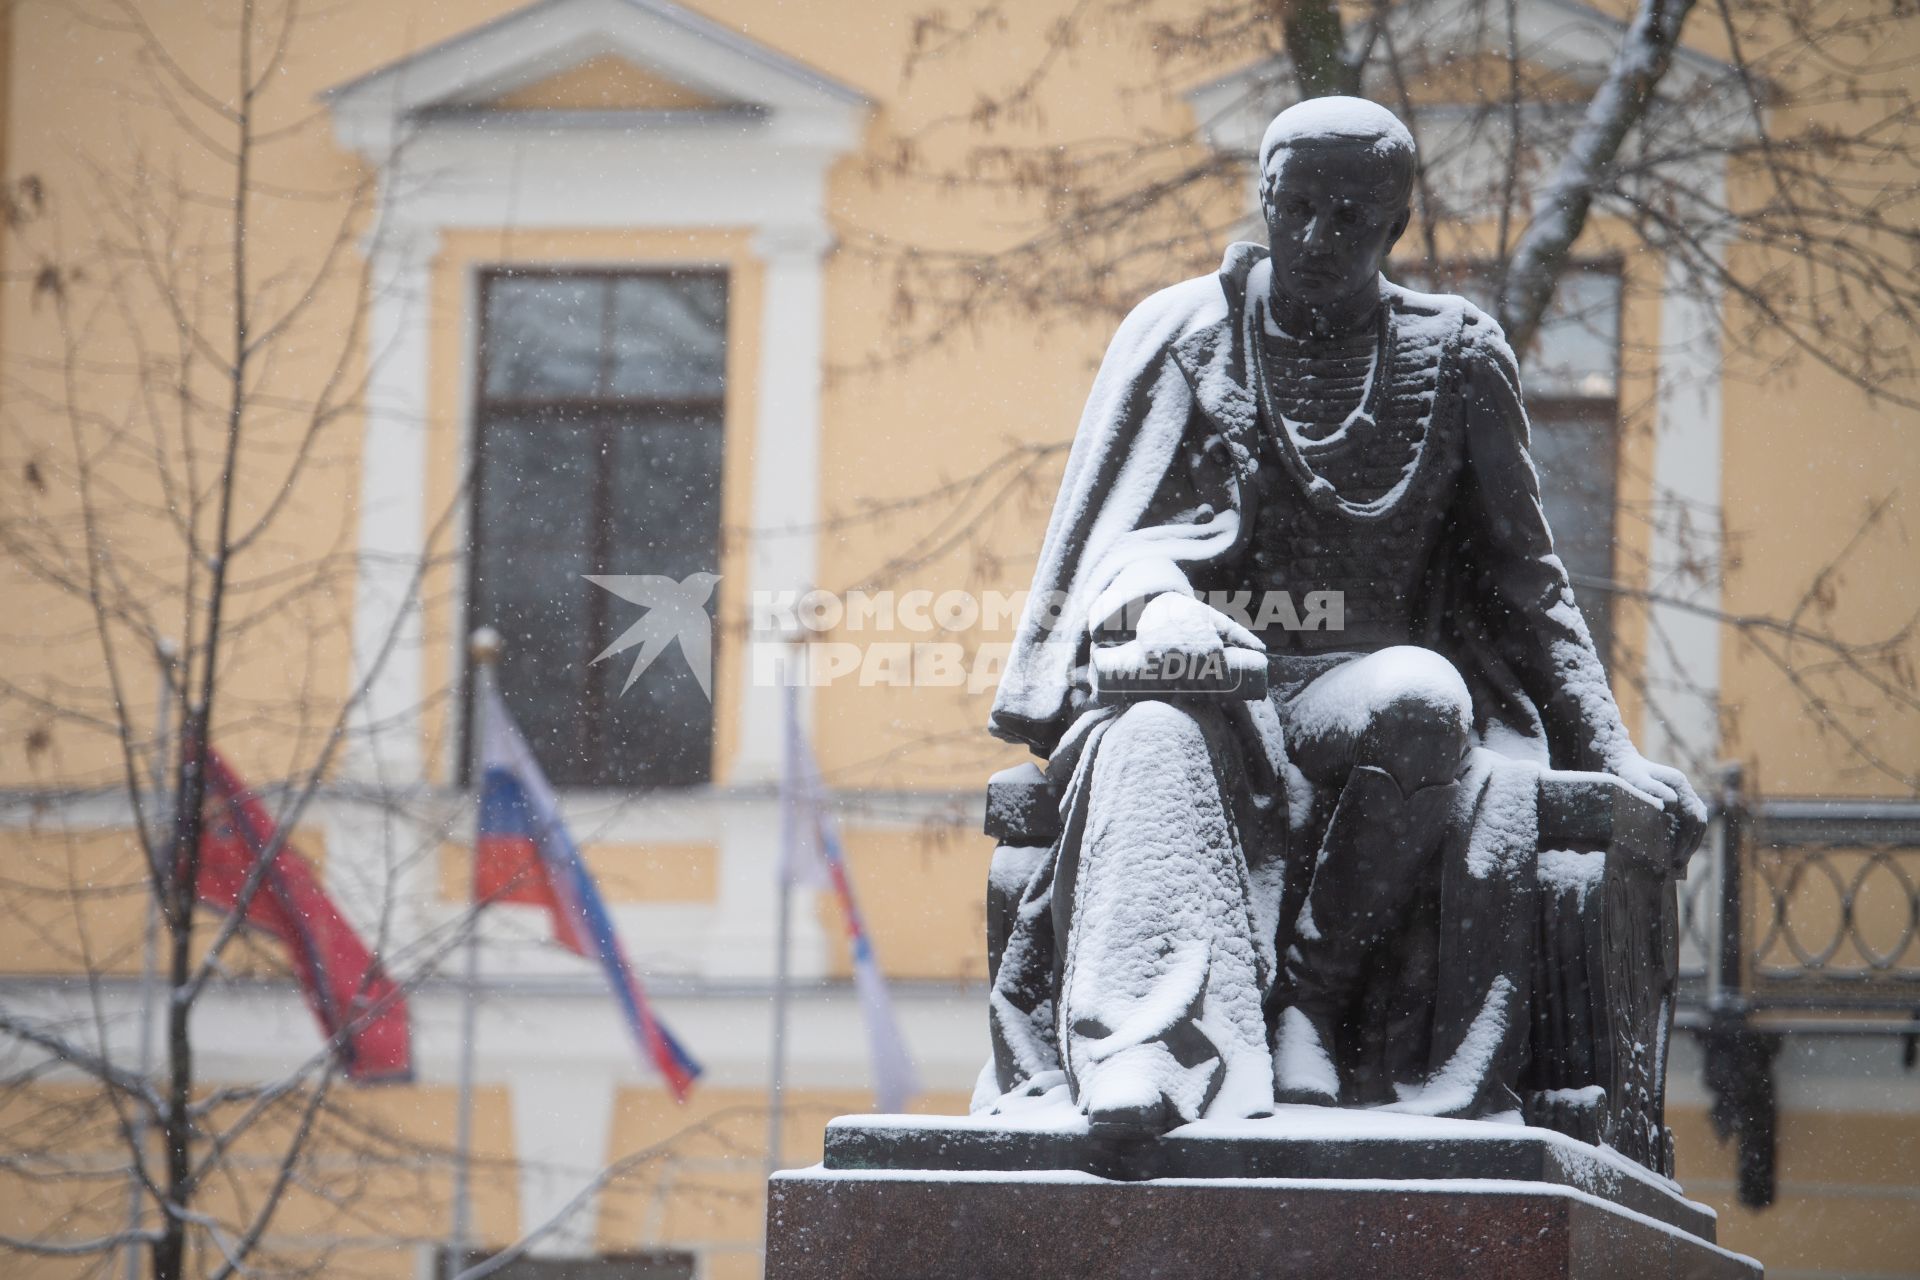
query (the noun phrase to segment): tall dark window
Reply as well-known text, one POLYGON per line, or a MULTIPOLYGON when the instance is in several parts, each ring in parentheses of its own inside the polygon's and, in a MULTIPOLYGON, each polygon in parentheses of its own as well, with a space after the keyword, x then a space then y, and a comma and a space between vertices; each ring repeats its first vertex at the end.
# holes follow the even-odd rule
MULTIPOLYGON (((1619 432, 1618 402, 1620 277, 1611 266, 1579 264, 1567 268, 1531 347, 1521 354, 1523 387, 1532 430, 1531 451, 1541 482, 1543 507, 1554 536, 1555 549, 1574 578, 1576 597, 1602 659, 1612 665, 1613 595, 1599 586, 1614 579, 1619 432)), ((1416 270, 1394 274, 1411 288, 1457 292, 1484 307, 1492 307, 1486 273, 1464 266, 1435 283, 1416 270)))
POLYGON ((499 676, 502 692, 555 785, 649 787, 697 784, 711 779, 713 709, 676 642, 657 655, 631 689, 621 692, 638 648, 593 665, 592 660, 646 612, 584 579, 589 574, 686 576, 718 569, 727 288, 724 275, 710 271, 649 274, 514 269, 482 278, 472 531, 471 624, 495 626, 507 645, 499 676))
POLYGON ((1531 350, 1523 354, 1523 381, 1532 433, 1532 454, 1541 479, 1542 500, 1558 553, 1576 582, 1575 595, 1602 658, 1612 666, 1614 595, 1598 584, 1614 581, 1619 459, 1618 394, 1620 278, 1615 270, 1572 268, 1564 274, 1531 350))

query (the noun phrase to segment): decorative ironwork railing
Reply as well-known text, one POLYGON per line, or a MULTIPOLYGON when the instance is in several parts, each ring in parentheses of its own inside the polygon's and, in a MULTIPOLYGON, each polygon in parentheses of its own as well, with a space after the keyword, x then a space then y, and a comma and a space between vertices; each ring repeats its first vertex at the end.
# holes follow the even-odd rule
MULTIPOLYGON (((1706 844, 1681 886, 1682 1006, 1690 1011, 1779 1015, 1801 1014, 1826 1020, 1845 1015, 1885 1022, 1893 1034, 1920 1033, 1920 801, 1756 798, 1746 793, 1735 770, 1723 775, 1706 844)), ((1787 1018, 1768 1016, 1769 1024, 1784 1024, 1787 1018)))
POLYGON ((1775 1107, 1772 1063, 1786 1035, 1807 1033, 1904 1037, 1904 1062, 1912 1068, 1920 1041, 1920 801, 1763 798, 1750 796, 1736 767, 1722 773, 1706 842, 1680 887, 1680 976, 1678 1024, 1702 1037, 1716 1128, 1739 1139, 1738 1176, 1741 1200, 1757 1207, 1772 1201, 1775 1107))

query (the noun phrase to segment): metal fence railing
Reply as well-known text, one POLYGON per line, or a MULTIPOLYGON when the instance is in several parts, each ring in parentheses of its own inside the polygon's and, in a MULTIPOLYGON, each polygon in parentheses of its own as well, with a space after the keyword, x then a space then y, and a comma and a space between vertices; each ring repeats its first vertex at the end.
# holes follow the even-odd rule
POLYGON ((1739 1182, 1742 1201, 1758 1206, 1772 1202, 1775 1105, 1772 1063, 1786 1037, 1800 1033, 1893 1037, 1910 1069, 1920 1040, 1920 801, 1762 798, 1750 794, 1737 767, 1722 772, 1706 841, 1680 888, 1680 978, 1676 1023, 1702 1037, 1716 1128, 1739 1139, 1739 1182))
POLYGON ((1681 1007, 1684 1015, 1742 1012, 1775 1029, 1833 1030, 1835 1018, 1863 1030, 1900 1035, 1920 1033, 1920 801, 1756 798, 1743 789, 1737 769, 1722 775, 1707 839, 1681 889, 1681 1007))

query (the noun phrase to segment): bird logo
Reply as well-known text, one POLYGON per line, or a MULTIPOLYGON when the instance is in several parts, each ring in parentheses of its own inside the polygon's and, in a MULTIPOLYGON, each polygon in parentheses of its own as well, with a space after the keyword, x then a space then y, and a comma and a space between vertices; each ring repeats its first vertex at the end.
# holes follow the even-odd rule
POLYGON ((625 694, 672 641, 677 641, 700 688, 711 702, 712 650, 712 627, 706 608, 720 575, 701 571, 679 581, 663 575, 585 575, 587 580, 628 602, 644 606, 648 611, 592 660, 593 665, 638 645, 639 652, 620 693, 625 694))

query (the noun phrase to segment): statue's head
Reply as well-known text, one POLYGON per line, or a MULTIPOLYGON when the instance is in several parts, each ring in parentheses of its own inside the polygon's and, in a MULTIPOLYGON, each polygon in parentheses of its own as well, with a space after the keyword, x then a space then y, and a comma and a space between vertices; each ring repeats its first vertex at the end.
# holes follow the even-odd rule
POLYGON ((1335 96, 1305 100, 1278 114, 1267 129, 1260 148, 1261 198, 1273 257, 1273 288, 1282 297, 1313 310, 1335 306, 1371 288, 1392 247, 1408 225, 1416 152, 1411 134, 1393 112, 1360 98, 1335 96))

